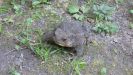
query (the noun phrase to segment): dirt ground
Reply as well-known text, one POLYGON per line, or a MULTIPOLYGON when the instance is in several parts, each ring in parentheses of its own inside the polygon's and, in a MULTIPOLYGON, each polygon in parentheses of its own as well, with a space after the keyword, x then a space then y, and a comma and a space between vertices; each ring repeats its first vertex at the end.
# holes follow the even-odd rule
MULTIPOLYGON (((87 39, 92 41, 93 42, 89 42, 89 44, 83 57, 80 58, 83 58, 87 63, 87 67, 80 73, 83 75, 99 75, 99 69, 102 67, 106 67, 107 69, 107 75, 133 75, 133 29, 129 29, 128 24, 133 20, 130 18, 133 18, 128 12, 128 7, 125 2, 125 4, 124 4, 117 6, 117 11, 112 15, 113 19, 112 21, 118 24, 119 30, 115 35, 109 35, 95 34, 94 32, 90 31, 90 29, 93 25, 88 24, 88 22, 85 22, 86 27, 88 27, 88 32, 89 38, 87 39)), ((23 75, 72 75, 70 74, 65 74, 61 73, 51 72, 45 67, 42 64, 42 60, 38 59, 32 51, 28 49, 15 50, 15 43, 14 36, 12 36, 13 29, 9 26, 5 26, 5 34, 1 34, 0 37, 0 75, 9 75, 9 72, 12 67, 14 67, 23 75)), ((66 15, 71 19, 69 14, 64 14, 64 11, 61 9, 55 11, 61 16, 66 16, 66 15), (61 10, 61 14, 60 12, 61 10)), ((43 27, 44 23, 43 21, 39 21, 35 23, 38 27, 38 25, 43 27)), ((0 20, 2 20, 4 16, 2 15, 1 14, 0 20)))

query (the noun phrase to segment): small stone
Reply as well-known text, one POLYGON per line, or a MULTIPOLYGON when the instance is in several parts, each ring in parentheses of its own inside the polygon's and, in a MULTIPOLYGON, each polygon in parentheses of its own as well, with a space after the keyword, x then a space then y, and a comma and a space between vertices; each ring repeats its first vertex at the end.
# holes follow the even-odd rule
POLYGON ((116 39, 114 39, 113 42, 118 43, 118 40, 116 39))
POLYGON ((44 64, 46 62, 42 61, 41 64, 44 64))
POLYGON ((90 23, 95 23, 95 20, 90 18, 87 18, 87 21, 90 23))

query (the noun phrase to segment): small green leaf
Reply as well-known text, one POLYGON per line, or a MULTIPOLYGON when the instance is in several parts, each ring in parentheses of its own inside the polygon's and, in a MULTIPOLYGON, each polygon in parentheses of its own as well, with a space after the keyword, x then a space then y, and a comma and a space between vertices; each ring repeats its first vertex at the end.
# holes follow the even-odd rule
POLYGON ((93 13, 98 19, 102 20, 105 19, 103 20, 108 20, 108 16, 111 16, 115 10, 115 7, 110 6, 107 4, 102 4, 98 5, 93 5, 93 13))
POLYGON ((132 14, 133 14, 133 10, 128 11, 132 14))
POLYGON ((129 29, 133 29, 133 24, 129 24, 128 28, 129 26, 129 29))
POLYGON ((15 49, 18 50, 19 50, 20 46, 19 45, 15 45, 15 49))
POLYGON ((101 75, 106 75, 107 73, 107 69, 104 67, 103 67, 100 72, 101 75))
POLYGON ((80 7, 81 12, 83 13, 87 13, 89 9, 86 5, 84 5, 80 7))
POLYGON ((82 21, 84 19, 84 15, 74 14, 73 17, 77 20, 82 21))
POLYGON ((33 21, 32 18, 28 18, 26 21, 27 26, 28 25, 31 25, 33 21))
POLYGON ((78 20, 82 21, 84 19, 84 15, 80 15, 78 20))
POLYGON ((22 75, 18 72, 17 71, 17 70, 13 68, 9 73, 11 75, 22 75))
POLYGON ((41 3, 42 2, 35 0, 37 1, 33 1, 32 4, 34 6, 35 6, 41 3))
POLYGON ((104 32, 105 34, 109 33, 110 34, 117 32, 118 32, 118 26, 113 23, 109 22, 98 22, 95 26, 94 28, 93 26, 93 30, 98 33, 104 32))
POLYGON ((23 38, 21 41, 21 43, 25 45, 26 44, 28 43, 28 40, 23 38))
POLYGON ((42 2, 46 3, 50 1, 48 0, 42 0, 42 2))
POLYGON ((74 14, 73 16, 77 21, 79 19, 80 15, 78 14, 74 14))
POLYGON ((21 5, 17 4, 14 4, 14 7, 13 7, 15 11, 16 14, 20 14, 21 12, 21 5))
POLYGON ((79 67, 82 69, 84 69, 84 67, 85 67, 87 63, 83 61, 79 63, 79 67))
POLYGON ((116 0, 117 5, 119 3, 123 3, 125 1, 123 0, 116 0))
POLYGON ((18 10, 22 7, 21 6, 16 4, 15 6, 14 4, 14 9, 17 10, 18 10))
POLYGON ((75 5, 72 5, 68 6, 68 11, 71 15, 72 14, 79 12, 79 7, 75 5))
POLYGON ((14 75, 22 75, 16 71, 15 70, 14 75))
POLYGON ((113 33, 117 32, 118 31, 118 27, 116 25, 112 25, 114 26, 110 27, 110 32, 113 33))

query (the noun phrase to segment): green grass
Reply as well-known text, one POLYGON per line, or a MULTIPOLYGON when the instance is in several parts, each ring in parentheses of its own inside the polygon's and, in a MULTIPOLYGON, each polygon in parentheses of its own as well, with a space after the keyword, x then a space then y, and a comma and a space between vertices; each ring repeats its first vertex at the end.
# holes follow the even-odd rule
MULTIPOLYGON (((40 59, 42 59, 46 62, 49 58, 51 53, 50 52, 51 48, 49 48, 42 46, 36 46, 34 49, 35 54, 40 57, 42 58, 40 59)), ((41 44, 40 43, 40 45, 41 45, 41 44)))
POLYGON ((0 26, 0 35, 3 31, 3 27, 1 23, 0 26))
POLYGON ((94 18, 92 19, 103 20, 111 20, 112 18, 111 17, 113 13, 114 11, 115 13, 115 6, 112 6, 107 3, 106 2, 108 1, 103 0, 98 0, 100 1, 96 0, 85 0, 87 1, 83 4, 79 6, 78 4, 74 3, 70 3, 67 8, 67 12, 74 18, 77 20, 83 21, 84 20, 88 18, 89 17, 94 18), (101 1, 105 1, 103 2, 101 1))
POLYGON ((108 22, 97 22, 95 26, 94 28, 93 26, 93 30, 97 33, 101 33, 110 34, 116 33, 118 30, 117 24, 116 26, 114 23, 108 22))
POLYGON ((128 25, 129 30, 130 29, 133 29, 133 24, 132 23, 128 25))
POLYGON ((116 0, 114 1, 118 4, 124 3, 124 0, 116 0))
POLYGON ((93 5, 93 14, 96 15, 96 18, 102 20, 110 20, 111 18, 112 13, 115 11, 115 7, 110 6, 107 4, 101 4, 99 5, 93 5))
MULTIPOLYGON (((29 28, 31 27, 28 27, 28 29, 25 28, 26 29, 22 31, 18 38, 20 42, 20 46, 23 47, 21 46, 26 46, 34 52, 37 57, 44 61, 46 66, 49 66, 47 67, 51 73, 52 72, 67 73, 70 69, 71 71, 71 67, 72 67, 74 71, 73 72, 74 74, 78 74, 80 75, 80 71, 85 67, 84 64, 85 66, 85 62, 81 60, 72 60, 74 61, 67 60, 66 62, 66 58, 68 59, 70 58, 69 54, 64 48, 60 47, 59 47, 55 45, 48 44, 42 41, 42 39, 43 31, 40 29, 33 29, 35 30, 31 29, 31 30, 29 28), (26 32, 28 31, 26 30, 30 30, 30 31, 31 32, 26 32), (35 39, 33 40, 32 38, 34 37, 35 39), (55 63, 56 61, 56 65, 55 63), (57 64, 58 62, 58 66, 57 64), (62 64, 63 63, 65 64, 62 64)), ((26 25, 31 26, 33 25, 30 25, 32 21, 31 20, 29 17, 26 21, 29 21, 24 23, 26 23, 26 25)))
POLYGON ((8 7, 4 6, 0 6, 0 14, 7 13, 8 11, 8 7))
POLYGON ((104 67, 102 67, 100 71, 100 75, 107 75, 107 69, 104 67))
POLYGON ((41 4, 50 4, 50 1, 49 3, 50 0, 32 0, 32 7, 35 8, 41 7, 41 4))
POLYGON ((10 75, 22 75, 14 68, 12 68, 9 72, 10 75))
POLYGON ((76 20, 83 21, 86 17, 86 15, 84 14, 88 13, 89 9, 89 6, 86 4, 85 4, 81 6, 76 5, 72 4, 74 5, 70 4, 67 8, 68 13, 72 15, 72 17, 76 19, 76 20))
POLYGON ((71 62, 72 69, 73 67, 74 73, 76 75, 81 75, 81 70, 82 72, 83 68, 84 70, 87 64, 84 60, 78 59, 76 59, 71 62))

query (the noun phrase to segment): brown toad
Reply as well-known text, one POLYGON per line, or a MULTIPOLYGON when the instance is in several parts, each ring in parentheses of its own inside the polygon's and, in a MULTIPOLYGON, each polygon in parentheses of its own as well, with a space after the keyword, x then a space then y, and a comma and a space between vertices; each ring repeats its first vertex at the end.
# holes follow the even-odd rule
POLYGON ((82 55, 83 53, 84 47, 83 47, 86 43, 85 31, 81 22, 75 21, 65 21, 61 23, 60 23, 59 27, 58 27, 53 31, 48 32, 44 34, 44 40, 48 41, 52 41, 58 45, 64 47, 73 48, 76 52, 78 56, 82 55))

